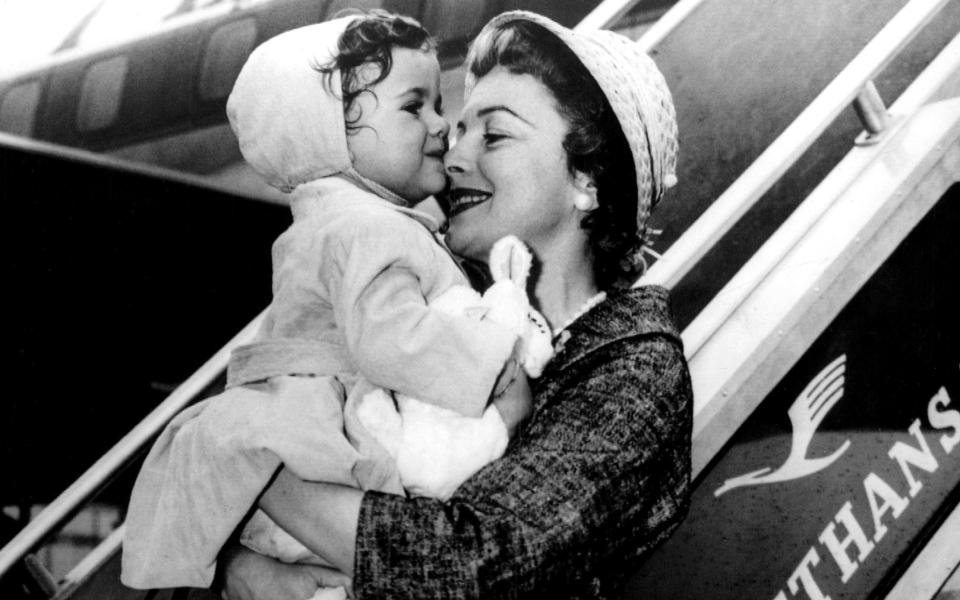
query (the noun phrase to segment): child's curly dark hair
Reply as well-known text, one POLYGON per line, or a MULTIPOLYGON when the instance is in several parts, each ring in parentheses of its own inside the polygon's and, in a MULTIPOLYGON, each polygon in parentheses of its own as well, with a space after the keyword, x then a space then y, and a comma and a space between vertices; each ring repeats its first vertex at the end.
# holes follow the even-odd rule
POLYGON ((410 17, 376 9, 360 13, 359 17, 348 25, 339 40, 337 56, 328 64, 315 67, 323 74, 329 87, 331 78, 339 69, 341 81, 341 89, 347 132, 355 131, 360 117, 359 112, 351 118, 356 99, 364 92, 373 93, 370 88, 385 79, 392 70, 392 50, 396 47, 428 51, 436 51, 437 43, 418 21, 410 17), (378 75, 372 80, 361 79, 360 72, 366 64, 376 65, 378 75))

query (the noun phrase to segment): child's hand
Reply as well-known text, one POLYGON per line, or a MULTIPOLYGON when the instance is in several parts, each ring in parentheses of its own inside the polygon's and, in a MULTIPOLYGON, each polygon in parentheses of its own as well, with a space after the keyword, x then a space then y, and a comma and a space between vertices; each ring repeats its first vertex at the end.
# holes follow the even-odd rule
POLYGON ((517 338, 511 356, 504 365, 495 383, 491 393, 491 398, 495 399, 502 395, 512 384, 522 370, 523 354, 525 346, 525 341, 521 338, 517 338))
POLYGON ((533 408, 532 395, 527 377, 522 369, 518 369, 517 374, 513 381, 493 402, 506 426, 509 437, 513 438, 520 424, 530 416, 533 408))

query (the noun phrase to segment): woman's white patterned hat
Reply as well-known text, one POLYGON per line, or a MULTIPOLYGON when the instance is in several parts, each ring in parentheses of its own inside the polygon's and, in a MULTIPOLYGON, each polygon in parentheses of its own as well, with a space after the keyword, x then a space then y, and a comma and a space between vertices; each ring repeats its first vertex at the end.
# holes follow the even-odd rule
MULTIPOLYGON (((676 165, 678 150, 678 136, 675 110, 671 95, 663 76, 652 59, 627 37, 607 30, 574 31, 538 14, 525 11, 511 11, 500 14, 489 21, 483 31, 498 28, 511 21, 524 20, 538 24, 552 33, 570 48, 594 78, 614 111, 633 155, 638 195, 637 223, 639 232, 644 232, 650 211, 659 203, 665 190, 676 183, 676 165)), ((466 96, 473 83, 468 75, 466 96)))

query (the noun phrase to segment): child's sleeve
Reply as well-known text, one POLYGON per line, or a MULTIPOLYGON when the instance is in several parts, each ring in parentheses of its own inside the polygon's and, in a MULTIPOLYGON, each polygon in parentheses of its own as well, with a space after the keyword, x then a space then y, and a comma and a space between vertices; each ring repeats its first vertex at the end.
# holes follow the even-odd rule
POLYGON ((427 231, 407 217, 400 215, 377 215, 341 232, 333 243, 325 245, 327 284, 336 319, 343 331, 348 347, 362 375, 372 383, 470 417, 479 417, 483 412, 495 383, 517 340, 515 334, 496 324, 462 316, 451 315, 428 307, 428 298, 444 281, 437 274, 454 266, 442 261, 453 261, 427 231))

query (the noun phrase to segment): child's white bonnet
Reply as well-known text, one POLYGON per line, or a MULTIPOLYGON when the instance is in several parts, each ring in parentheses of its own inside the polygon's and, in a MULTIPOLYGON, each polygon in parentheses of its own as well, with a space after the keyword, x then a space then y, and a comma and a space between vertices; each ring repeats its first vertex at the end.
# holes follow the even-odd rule
POLYGON ((355 15, 284 32, 266 41, 252 52, 238 76, 227 103, 227 114, 245 160, 271 185, 287 193, 304 182, 352 170, 347 144, 339 72, 328 78, 317 70, 317 66, 328 66, 336 55, 338 42, 346 27, 357 17, 355 15))

